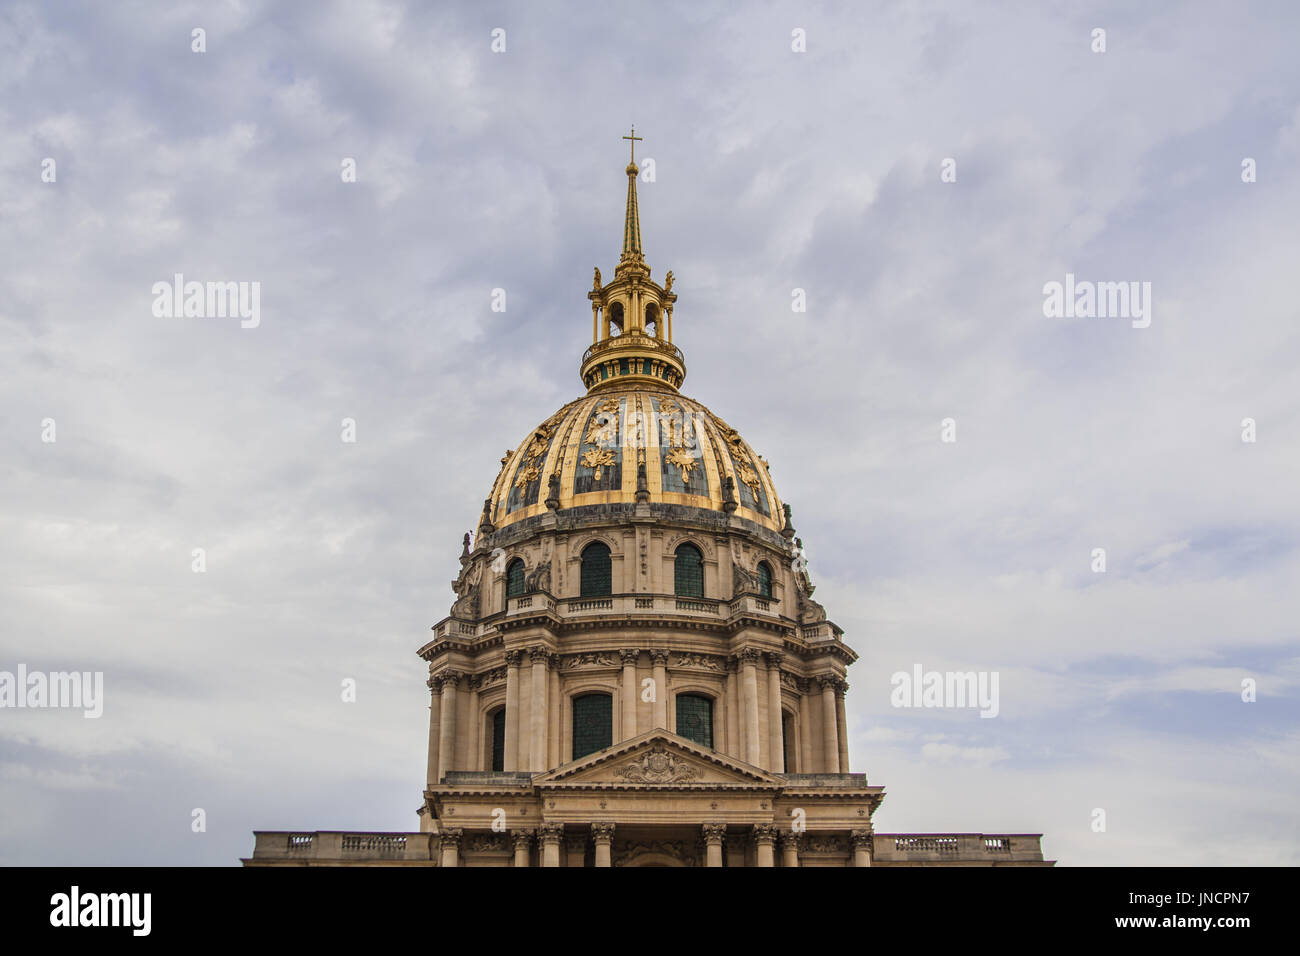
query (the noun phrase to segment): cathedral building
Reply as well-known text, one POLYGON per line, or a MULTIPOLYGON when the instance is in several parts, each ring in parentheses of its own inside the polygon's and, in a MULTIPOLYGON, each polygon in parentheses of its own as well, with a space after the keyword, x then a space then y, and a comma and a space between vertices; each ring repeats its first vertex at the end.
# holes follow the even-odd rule
POLYGON ((621 254, 609 282, 596 269, 590 290, 591 340, 578 367, 585 394, 551 414, 503 457, 474 534, 465 536, 453 606, 418 653, 427 662, 431 695, 426 776, 418 833, 258 832, 250 865, 743 866, 1044 865, 1038 834, 877 834, 872 823, 885 791, 849 767, 846 673, 857 657, 815 596, 789 506, 779 496, 767 463, 723 417, 681 392, 688 368, 674 337, 673 272, 655 280, 643 254, 635 161, 629 163, 621 254))

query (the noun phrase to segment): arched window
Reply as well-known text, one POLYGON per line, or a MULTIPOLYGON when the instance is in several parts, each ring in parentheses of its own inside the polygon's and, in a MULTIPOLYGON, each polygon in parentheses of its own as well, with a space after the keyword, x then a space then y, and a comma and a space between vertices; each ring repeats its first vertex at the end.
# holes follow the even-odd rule
POLYGON ((525 567, 522 559, 516 558, 507 566, 506 579, 506 597, 510 598, 524 595, 525 579, 525 567))
POLYGON ((783 711, 781 724, 784 761, 784 773, 794 773, 796 766, 797 737, 796 737, 793 714, 788 711, 783 711))
POLYGON ((708 749, 713 749, 713 703, 711 698, 695 694, 679 694, 676 698, 676 733, 708 749))
POLYGON ((624 309, 622 303, 616 302, 609 307, 609 337, 615 337, 621 335, 623 331, 624 319, 624 309))
POLYGON ((493 711, 490 717, 492 747, 491 752, 491 769, 495 772, 500 772, 504 770, 505 743, 505 732, 506 724, 505 709, 501 707, 493 711))
POLYGON ((609 596, 612 592, 612 577, 610 549, 603 542, 593 542, 583 549, 581 554, 580 597, 609 596))
POLYGON ((597 693, 575 697, 572 702, 572 756, 574 760, 609 747, 612 743, 612 696, 597 693))
POLYGON ((645 314, 645 331, 647 335, 657 337, 657 331, 658 309, 655 304, 651 303, 646 305, 645 314))
POLYGON ((687 543, 678 547, 675 553, 675 595, 683 597, 703 598, 703 557, 701 551, 694 545, 687 543))
POLYGON ((770 566, 765 562, 759 562, 757 567, 758 577, 759 595, 764 598, 772 598, 772 574, 770 566))

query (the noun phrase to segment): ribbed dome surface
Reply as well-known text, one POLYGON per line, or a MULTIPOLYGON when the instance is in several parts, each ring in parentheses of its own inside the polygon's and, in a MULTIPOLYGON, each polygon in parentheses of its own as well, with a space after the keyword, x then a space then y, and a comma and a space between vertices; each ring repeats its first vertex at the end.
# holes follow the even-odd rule
POLYGON ((638 485, 638 464, 644 464, 650 501, 722 510, 726 501, 734 501, 736 514, 779 532, 783 524, 783 512, 765 463, 733 428, 700 404, 674 391, 647 385, 612 387, 607 385, 567 405, 545 420, 505 459, 490 496, 490 520, 498 529, 547 510, 546 499, 556 497, 560 509, 594 504, 635 502, 638 485))

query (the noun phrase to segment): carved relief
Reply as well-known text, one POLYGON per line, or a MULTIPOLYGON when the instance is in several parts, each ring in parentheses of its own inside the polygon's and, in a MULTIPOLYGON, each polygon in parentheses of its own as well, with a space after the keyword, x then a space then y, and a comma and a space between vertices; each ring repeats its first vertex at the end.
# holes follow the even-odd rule
POLYGON ((613 651, 599 651, 572 655, 566 658, 565 669, 572 669, 584 667, 616 667, 620 663, 615 659, 613 651))
POLYGON ((623 766, 617 775, 628 782, 658 784, 693 781, 697 778, 694 769, 661 747, 656 747, 635 760, 623 766))
POLYGON ((551 583, 551 565, 549 560, 540 563, 531 571, 527 573, 525 580, 525 593, 540 591, 550 591, 551 583))
POLYGON ((674 666, 699 668, 721 673, 725 670, 722 658, 702 654, 688 653, 679 653, 678 658, 674 666))
POLYGON ((468 839, 468 850, 472 852, 505 852, 509 850, 506 833, 473 833, 468 839))

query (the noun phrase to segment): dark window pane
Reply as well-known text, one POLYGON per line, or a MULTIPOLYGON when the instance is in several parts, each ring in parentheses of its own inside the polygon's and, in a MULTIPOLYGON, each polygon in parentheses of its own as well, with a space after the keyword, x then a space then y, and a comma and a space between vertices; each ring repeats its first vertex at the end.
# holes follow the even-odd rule
POLYGON ((507 589, 506 594, 507 598, 521 596, 524 592, 525 573, 524 562, 520 559, 514 559, 507 568, 507 589))
POLYGON ((758 566, 758 570, 759 592, 762 597, 768 598, 772 598, 772 577, 770 567, 764 562, 760 562, 758 566))
POLYGON ((610 550, 605 544, 597 542, 589 545, 582 551, 581 566, 581 578, 580 597, 607 596, 612 593, 612 575, 610 550))
POLYGON ((683 694, 676 697, 676 733, 708 749, 713 749, 712 700, 705 696, 683 694))
POLYGON ((701 552, 694 545, 684 544, 677 549, 675 556, 675 594, 684 597, 703 597, 703 561, 701 552))
POLYGON ((505 709, 497 709, 492 716, 492 771, 499 772, 504 771, 505 735, 505 709))
POLYGON ((592 694, 574 698, 572 706, 573 716, 573 760, 612 746, 612 697, 604 694, 592 694))
POLYGON ((785 773, 794 773, 796 765, 795 756, 795 747, 796 743, 792 715, 787 712, 783 712, 781 721, 783 740, 784 768, 785 773))

